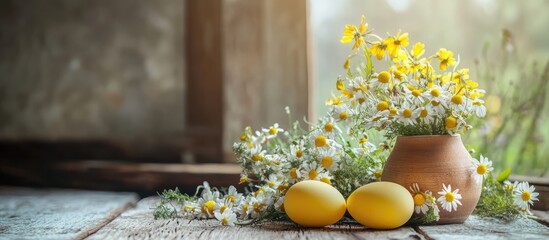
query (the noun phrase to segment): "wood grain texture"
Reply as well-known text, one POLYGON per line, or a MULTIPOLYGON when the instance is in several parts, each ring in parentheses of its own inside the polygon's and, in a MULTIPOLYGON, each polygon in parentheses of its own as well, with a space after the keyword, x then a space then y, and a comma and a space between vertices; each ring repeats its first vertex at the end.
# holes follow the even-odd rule
POLYGON ((126 212, 93 235, 91 235, 89 239, 182 239, 236 239, 240 240, 255 239, 292 239, 425 239, 410 227, 405 227, 388 231, 369 230, 359 225, 334 225, 323 228, 302 228, 292 223, 286 222, 267 222, 255 225, 230 227, 220 226, 217 221, 213 220, 164 219, 154 220, 152 213, 151 207, 157 203, 158 198, 154 197, 142 199, 137 205, 137 207, 126 212))
POLYGON ((491 240, 502 239, 549 239, 549 228, 535 221, 528 219, 519 219, 508 222, 498 219, 489 218, 485 219, 472 215, 462 224, 456 224, 440 226, 422 226, 418 228, 432 239, 456 240, 467 239, 491 240))
POLYGON ((176 187, 185 192, 194 193, 196 186, 206 181, 215 186, 221 186, 237 185, 240 177, 241 167, 235 164, 185 164, 151 163, 133 163, 109 161, 92 160, 84 161, 55 162, 36 166, 23 161, 17 162, 13 161, 8 164, 0 164, 0 179, 3 183, 20 184, 35 186, 43 186, 66 187, 98 190, 121 191, 129 191, 136 192, 144 196, 155 195, 157 191, 165 189, 172 189, 176 187))
POLYGON ((0 187, 0 239, 82 239, 95 232, 104 226, 137 202, 137 195, 132 193, 95 192, 91 191, 53 189, 41 190, 25 188, 0 187))

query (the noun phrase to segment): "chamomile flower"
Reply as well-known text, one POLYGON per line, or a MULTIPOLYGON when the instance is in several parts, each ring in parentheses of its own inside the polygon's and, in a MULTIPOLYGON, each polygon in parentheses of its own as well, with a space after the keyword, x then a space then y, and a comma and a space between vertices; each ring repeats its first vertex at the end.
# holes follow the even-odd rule
POLYGON ((229 188, 227 193, 224 198, 229 201, 233 204, 238 205, 238 204, 242 198, 242 193, 238 193, 237 189, 233 186, 231 185, 229 188))
POLYGON ((278 123, 275 123, 275 124, 267 129, 262 129, 262 130, 265 134, 267 139, 271 139, 276 138, 278 133, 280 132, 284 132, 285 131, 281 128, 280 128, 278 123))
POLYGON ((418 118, 419 119, 424 122, 424 123, 429 124, 434 120, 433 115, 434 117, 434 113, 430 112, 428 108, 426 107, 422 107, 424 108, 419 108, 415 110, 415 113, 418 118))
POLYGON ((332 116, 328 116, 322 120, 320 125, 321 129, 325 132, 327 136, 335 136, 333 135, 338 134, 342 133, 342 131, 335 122, 333 117, 332 116))
POLYGON ((338 120, 339 121, 344 121, 351 117, 353 113, 354 112, 345 105, 341 105, 339 106, 334 106, 332 110, 332 116, 333 118, 338 120))
POLYGON ((262 161, 263 161, 264 156, 266 152, 263 150, 261 145, 256 145, 255 147, 250 150, 250 159, 254 162, 258 163, 262 161))
POLYGON ((452 189, 450 183, 447 187, 444 183, 443 186, 443 190, 437 193, 441 195, 437 200, 446 211, 451 212, 457 210, 457 205, 462 205, 460 201, 462 198, 461 194, 458 193, 460 189, 455 189, 452 193, 452 189))
POLYGON ((304 164, 304 166, 302 166, 301 174, 305 179, 312 180, 319 180, 320 178, 320 174, 323 170, 322 166, 316 164, 318 163, 315 162, 313 162, 309 164, 304 164))
POLYGON ((535 192, 535 188, 534 186, 530 186, 528 182, 522 182, 517 185, 517 186, 514 191, 514 203, 520 207, 520 208, 525 209, 529 207, 529 205, 527 204, 533 205, 533 201, 538 201, 538 197, 539 193, 535 192))
POLYGON ((269 190, 272 191, 276 192, 279 186, 282 182, 280 177, 278 175, 274 174, 270 174, 268 179, 267 181, 267 185, 269 190))
POLYGON ((510 182, 509 180, 505 180, 503 184, 504 189, 508 191, 514 191, 518 185, 519 183, 518 181, 510 182))
POLYGON ((414 202, 414 207, 416 214, 422 213, 423 214, 427 213, 429 209, 428 203, 425 194, 421 192, 418 184, 414 183, 410 188, 414 202))
POLYGON ((297 144, 292 144, 290 147, 290 154, 289 159, 294 160, 299 160, 303 159, 304 155, 304 151, 305 149, 303 140, 299 140, 298 142, 297 140, 297 144))
POLYGON ((487 111, 487 110, 482 99, 478 99, 472 100, 471 105, 472 111, 480 118, 485 116, 487 111))
POLYGON ((288 174, 290 177, 290 182, 293 183, 297 182, 301 177, 301 170, 295 167, 290 169, 288 174))
POLYGON ((319 181, 323 182, 330 185, 332 184, 332 178, 328 172, 324 172, 319 175, 319 181))
POLYGON ((390 86, 392 77, 390 73, 386 71, 381 71, 383 72, 378 73, 377 77, 372 79, 370 83, 371 83, 373 87, 378 88, 387 88, 390 86))
POLYGON ((336 152, 335 148, 331 147, 330 148, 326 148, 322 149, 319 150, 319 154, 320 164, 323 168, 331 170, 332 169, 336 169, 338 165, 339 159, 339 157, 336 152))
POLYGON ((412 105, 407 102, 403 103, 405 104, 402 104, 400 111, 399 110, 398 120, 403 123, 407 125, 409 125, 413 124, 417 117, 417 113, 414 112, 415 110, 412 105))
POLYGON ((242 199, 242 200, 236 209, 236 211, 240 217, 240 219, 248 219, 252 211, 252 208, 250 203, 253 197, 254 196, 249 195, 242 199))
POLYGON ((482 184, 483 178, 484 180, 487 176, 488 172, 493 171, 492 162, 483 156, 481 154, 480 159, 480 161, 474 158, 473 159, 473 166, 474 170, 472 176, 473 174, 474 179, 478 184, 482 184))
POLYGON ((227 209, 225 209, 222 213, 219 211, 215 211, 214 214, 216 219, 219 220, 221 225, 228 226, 234 226, 235 222, 237 221, 237 217, 235 213, 229 208, 227 209))

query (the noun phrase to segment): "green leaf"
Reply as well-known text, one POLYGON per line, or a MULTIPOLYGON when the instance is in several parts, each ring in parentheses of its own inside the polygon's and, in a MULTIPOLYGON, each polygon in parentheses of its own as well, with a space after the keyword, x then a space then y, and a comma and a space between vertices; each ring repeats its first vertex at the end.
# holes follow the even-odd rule
POLYGON ((499 174, 496 179, 498 182, 502 183, 510 176, 511 172, 511 168, 507 168, 499 174))
POLYGON ((364 49, 364 52, 366 60, 365 74, 367 78, 370 77, 371 73, 372 73, 373 65, 371 60, 371 56, 368 50, 366 49, 364 49))

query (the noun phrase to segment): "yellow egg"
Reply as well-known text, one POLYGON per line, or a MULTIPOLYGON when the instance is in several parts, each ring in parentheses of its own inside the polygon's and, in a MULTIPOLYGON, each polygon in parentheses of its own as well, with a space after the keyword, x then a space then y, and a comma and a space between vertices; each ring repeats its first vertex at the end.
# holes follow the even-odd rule
POLYGON ((414 210, 414 201, 409 191, 400 185, 390 182, 374 182, 361 187, 355 190, 349 197, 347 201, 347 209, 354 219, 366 227, 377 229, 391 229, 399 227, 406 223, 412 215, 414 210))
POLYGON ((346 203, 344 198, 338 190, 326 183, 318 181, 307 180, 305 181, 299 182, 290 187, 285 196, 284 205, 284 209, 291 220, 300 225, 311 227, 321 227, 333 224, 340 220, 344 215, 346 211, 346 203))

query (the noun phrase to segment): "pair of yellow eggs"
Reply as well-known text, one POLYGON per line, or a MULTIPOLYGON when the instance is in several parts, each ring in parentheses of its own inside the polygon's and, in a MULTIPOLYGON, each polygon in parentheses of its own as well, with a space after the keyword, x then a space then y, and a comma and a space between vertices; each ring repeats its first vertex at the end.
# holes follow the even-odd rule
POLYGON ((334 224, 342 218, 347 210, 354 219, 366 227, 377 229, 391 229, 399 227, 406 223, 412 215, 414 210, 414 202, 409 192, 403 187, 397 184, 390 182, 376 182, 368 184, 357 189, 350 195, 346 201, 340 192, 330 185, 319 181, 306 180, 295 184, 288 190, 285 196, 284 209, 291 220, 300 225, 311 227, 320 227, 334 224))

